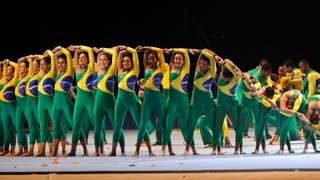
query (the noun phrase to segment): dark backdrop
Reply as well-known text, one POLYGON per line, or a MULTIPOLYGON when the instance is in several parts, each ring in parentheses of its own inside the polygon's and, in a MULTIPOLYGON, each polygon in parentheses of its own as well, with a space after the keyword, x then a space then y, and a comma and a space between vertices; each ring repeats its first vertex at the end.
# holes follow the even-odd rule
MULTIPOLYGON (((45 3, 23 2, 10 1, 0 6, 0 17, 1 21, 0 36, 0 54, 1 60, 8 58, 14 60, 29 54, 42 53, 47 49, 51 49, 58 45, 65 46, 72 44, 81 44, 90 46, 107 47, 122 44, 134 47, 138 45, 148 45, 162 47, 210 48, 223 57, 232 59, 241 69, 245 71, 255 67, 261 58, 268 58, 273 66, 274 72, 283 60, 290 58, 296 62, 302 58, 308 58, 313 69, 320 70, 319 63, 319 12, 314 4, 300 3, 293 3, 280 5, 279 3, 265 3, 261 1, 256 4, 235 4, 218 1, 203 2, 199 1, 185 1, 178 3, 174 1, 148 1, 142 2, 125 0, 129 2, 119 1, 112 2, 108 1, 90 1, 83 3, 79 1, 46 1, 45 3)), ((194 71, 194 62, 190 71, 194 71)))

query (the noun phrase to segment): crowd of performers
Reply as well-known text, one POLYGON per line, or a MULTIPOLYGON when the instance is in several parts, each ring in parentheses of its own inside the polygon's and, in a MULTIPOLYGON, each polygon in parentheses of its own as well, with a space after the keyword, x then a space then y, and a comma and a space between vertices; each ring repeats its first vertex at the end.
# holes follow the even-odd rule
POLYGON ((255 68, 247 71, 242 71, 232 60, 221 57, 210 49, 162 48, 146 46, 130 47, 122 45, 106 48, 89 47, 82 45, 71 45, 67 47, 58 46, 53 49, 47 49, 44 53, 27 55, 16 60, 6 59, 0 62, 0 156, 59 156, 58 150, 61 145, 63 156, 76 156, 78 143, 82 145, 85 156, 89 155, 87 142, 91 123, 93 127, 95 152, 91 152, 95 156, 116 156, 119 143, 121 155, 126 155, 125 146, 125 131, 123 127, 127 113, 130 113, 135 124, 138 128, 134 156, 139 156, 141 144, 145 143, 150 156, 155 156, 152 145, 162 145, 160 155, 175 155, 171 140, 171 135, 177 119, 185 144, 184 156, 189 155, 190 147, 193 155, 197 155, 194 139, 195 130, 199 128, 204 145, 212 148, 211 155, 223 154, 221 150, 223 146, 232 146, 228 136, 228 126, 232 127, 235 133, 234 154, 243 154, 243 139, 248 130, 249 122, 253 124, 256 146, 252 153, 258 155, 261 144, 262 153, 268 153, 266 143, 269 123, 276 127, 276 131, 271 140, 270 144, 279 142, 279 149, 276 153, 283 153, 286 143, 289 153, 294 153, 289 140, 296 138, 304 138, 305 142, 303 153, 307 153, 309 142, 317 153, 316 136, 320 129, 320 74, 309 67, 308 59, 300 59, 297 68, 292 60, 286 60, 278 68, 278 73, 272 73, 272 67, 267 59, 262 59, 255 68), (110 120, 113 132, 110 152, 105 153, 104 148, 106 132, 106 119, 110 120), (67 135, 70 129, 72 133, 70 152, 66 152, 67 135), (156 142, 151 144, 150 135, 156 129, 156 142), (150 118, 155 114, 156 120, 154 125, 150 118), (27 123, 28 135, 25 127, 27 123), (48 144, 49 151, 45 151, 48 144), (191 73, 194 77, 189 79, 191 73), (194 67, 194 72, 189 71, 194 67))

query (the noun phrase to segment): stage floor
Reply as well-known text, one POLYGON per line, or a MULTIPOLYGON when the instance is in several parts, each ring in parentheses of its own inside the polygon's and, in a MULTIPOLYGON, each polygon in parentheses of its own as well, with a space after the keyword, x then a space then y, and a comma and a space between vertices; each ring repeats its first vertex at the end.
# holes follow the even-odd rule
MULTIPOLYGON (((139 157, 131 157, 135 149, 137 130, 125 130, 126 148, 126 152, 127 156, 120 156, 120 147, 118 146, 117 157, 111 157, 104 156, 96 157, 91 157, 94 151, 93 136, 93 132, 90 132, 88 146, 90 156, 84 157, 81 145, 78 145, 76 157, 59 157, 55 160, 54 157, 0 157, 0 174, 5 175, 12 175, 49 174, 72 174, 76 175, 83 174, 118 174, 163 173, 236 173, 240 172, 250 173, 254 172, 301 171, 308 172, 320 170, 320 155, 313 152, 312 146, 310 143, 308 154, 302 154, 303 146, 303 140, 292 141, 292 147, 295 152, 294 154, 289 154, 286 148, 284 154, 275 154, 279 147, 279 145, 267 145, 268 154, 262 154, 260 149, 260 154, 254 155, 251 153, 255 147, 255 142, 253 137, 244 139, 244 143, 243 147, 246 154, 238 155, 233 155, 234 147, 221 149, 225 155, 220 155, 214 156, 210 155, 212 148, 204 148, 199 131, 196 130, 195 137, 196 148, 200 155, 190 155, 186 157, 182 156, 185 146, 180 130, 174 130, 172 134, 172 140, 175 156, 159 156, 161 150, 161 146, 153 146, 154 153, 158 156, 148 156, 148 152, 146 147, 141 147, 139 157)), ((109 144, 105 145, 105 152, 108 153, 111 148, 112 131, 107 131, 107 139, 109 144)), ((234 144, 234 133, 231 128, 229 135, 232 143, 234 144)), ((151 136, 151 142, 156 141, 154 132, 151 136)), ((253 136, 252 128, 248 134, 253 136)), ((71 134, 68 134, 68 140, 71 140, 71 134)), ((275 132, 271 126, 270 133, 275 132)), ((72 146, 67 146, 68 152, 72 146)))

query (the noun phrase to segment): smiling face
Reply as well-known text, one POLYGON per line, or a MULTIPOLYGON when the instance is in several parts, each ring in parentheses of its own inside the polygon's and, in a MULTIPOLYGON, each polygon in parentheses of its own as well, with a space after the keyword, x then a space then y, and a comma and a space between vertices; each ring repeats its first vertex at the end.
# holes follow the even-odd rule
POLYGON ((108 58, 106 54, 100 54, 98 58, 98 66, 99 66, 101 70, 105 70, 109 68, 110 64, 110 60, 108 58))
POLYGON ((84 66, 88 65, 89 61, 88 56, 84 53, 80 53, 79 58, 79 64, 80 66, 84 66))
POLYGON ((199 67, 202 73, 206 72, 209 68, 209 64, 208 60, 202 59, 201 58, 199 65, 199 67))
POLYGON ((67 64, 66 59, 65 59, 61 57, 59 57, 57 63, 58 63, 57 66, 59 72, 61 73, 65 72, 67 68, 67 64))
POLYGON ((23 76, 25 76, 28 72, 28 67, 26 62, 24 61, 25 62, 21 62, 19 65, 19 74, 23 76))
POLYGON ((51 66, 50 65, 45 59, 42 59, 40 62, 40 68, 43 72, 47 73, 50 69, 51 66))
POLYGON ((301 72, 306 74, 308 71, 309 67, 310 66, 302 61, 300 61, 298 65, 301 72))
POLYGON ((147 61, 149 68, 155 69, 157 66, 158 61, 158 57, 156 53, 155 52, 151 52, 148 56, 147 61))
POLYGON ((122 65, 124 69, 128 71, 132 69, 133 65, 132 63, 132 59, 128 56, 125 56, 122 61, 122 65))
POLYGON ((14 68, 10 65, 9 65, 6 70, 5 75, 6 79, 11 79, 13 77, 14 73, 14 68))
POLYGON ((184 60, 185 62, 184 57, 181 53, 176 53, 174 56, 173 62, 176 68, 181 69, 184 64, 184 60))
POLYGON ((34 62, 33 60, 32 66, 32 70, 34 74, 37 74, 40 70, 40 66, 39 61, 35 60, 34 62))
POLYGON ((310 122, 313 124, 318 124, 320 119, 320 114, 318 109, 314 110, 314 111, 310 118, 310 122))

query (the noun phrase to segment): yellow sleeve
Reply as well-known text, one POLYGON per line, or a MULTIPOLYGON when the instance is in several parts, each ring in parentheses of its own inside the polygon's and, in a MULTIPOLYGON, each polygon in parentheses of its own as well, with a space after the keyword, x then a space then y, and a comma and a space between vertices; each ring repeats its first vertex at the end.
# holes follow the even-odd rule
POLYGON ((66 58, 67 64, 67 69, 65 73, 65 74, 70 76, 73 77, 74 77, 74 73, 73 62, 72 57, 70 51, 65 48, 61 47, 61 51, 65 54, 67 59, 66 58))
POLYGON ((27 60, 29 64, 28 71, 27 75, 22 79, 21 80, 20 82, 26 82, 28 78, 30 78, 32 74, 32 58, 28 58, 27 60))
POLYGON ((14 75, 12 79, 8 82, 7 87, 10 86, 14 86, 16 81, 18 80, 19 76, 19 72, 17 63, 10 61, 9 62, 9 66, 10 64, 13 68, 14 66, 14 75))
POLYGON ((272 86, 274 82, 269 75, 267 78, 267 84, 268 86, 272 86))
POLYGON ((229 136, 229 132, 227 120, 227 115, 224 119, 223 126, 223 131, 224 137, 228 137, 229 136))
POLYGON ((189 73, 190 69, 190 60, 189 55, 187 50, 182 48, 177 48, 179 49, 174 49, 173 53, 174 52, 178 52, 183 54, 185 59, 184 66, 183 64, 182 71, 183 71, 187 73, 189 73))
POLYGON ((107 71, 103 76, 101 80, 98 81, 97 88, 104 92, 109 94, 113 94, 114 92, 114 85, 116 80, 117 64, 118 54, 116 50, 115 49, 107 48, 103 48, 103 52, 112 55, 111 65, 110 66, 107 71))
POLYGON ((312 73, 308 74, 307 79, 308 85, 307 89, 308 87, 308 94, 306 96, 307 100, 308 99, 316 93, 317 84, 316 83, 317 80, 320 76, 317 72, 310 72, 312 73))
POLYGON ((48 72, 49 77, 53 78, 54 80, 56 73, 55 62, 55 58, 54 54, 51 50, 47 50, 48 55, 50 56, 51 62, 51 68, 49 74, 48 72))
POLYGON ((159 66, 161 69, 162 73, 164 73, 165 69, 164 65, 165 61, 164 55, 162 49, 155 47, 150 47, 150 51, 151 50, 157 53, 157 55, 159 59, 159 66))
POLYGON ((130 47, 127 47, 127 49, 131 54, 132 52, 133 58, 133 68, 134 74, 138 77, 140 69, 139 64, 139 60, 138 55, 136 50, 130 47))
POLYGON ((170 74, 170 65, 166 63, 164 65, 164 72, 162 82, 161 81, 163 89, 170 89, 170 82, 169 78, 170 74))
POLYGON ((28 78, 32 76, 33 72, 32 69, 32 65, 33 59, 32 58, 28 58, 27 60, 29 64, 28 71, 28 73, 26 77, 28 77, 28 78))
POLYGON ((111 55, 112 55, 111 65, 110 66, 108 72, 110 71, 113 72, 114 76, 116 74, 117 66, 117 64, 118 54, 116 50, 111 48, 103 48, 103 52, 107 53, 111 55))
POLYGON ((294 68, 293 71, 294 76, 302 77, 303 75, 302 71, 298 68, 294 68))
POLYGON ((231 65, 227 63, 224 64, 225 68, 226 68, 234 75, 232 76, 237 76, 233 67, 231 67, 231 65))
POLYGON ((81 45, 80 47, 79 45, 79 49, 82 50, 86 51, 88 53, 89 59, 89 64, 88 68, 87 73, 94 73, 95 69, 95 58, 93 49, 90 47, 81 45))
POLYGON ((206 51, 207 50, 202 50, 201 53, 202 54, 207 57, 210 61, 210 68, 209 70, 210 72, 213 76, 215 79, 217 69, 216 67, 216 63, 215 59, 212 54, 206 51))

